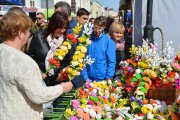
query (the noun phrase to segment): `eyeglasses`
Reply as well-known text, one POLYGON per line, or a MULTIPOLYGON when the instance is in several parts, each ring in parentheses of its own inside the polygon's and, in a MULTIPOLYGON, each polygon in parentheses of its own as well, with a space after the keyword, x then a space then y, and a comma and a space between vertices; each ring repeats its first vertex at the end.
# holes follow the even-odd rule
POLYGON ((101 31, 105 30, 104 29, 104 27, 100 27, 94 26, 94 30, 101 31))

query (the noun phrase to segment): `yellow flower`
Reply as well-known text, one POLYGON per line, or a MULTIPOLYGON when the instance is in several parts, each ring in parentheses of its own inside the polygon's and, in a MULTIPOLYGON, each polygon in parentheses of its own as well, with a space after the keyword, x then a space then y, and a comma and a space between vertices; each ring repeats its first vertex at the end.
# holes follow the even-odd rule
POLYGON ((87 106, 84 104, 83 104, 79 107, 84 108, 87 106))
POLYGON ((79 64, 79 68, 81 71, 84 67, 84 64, 80 63, 79 64))
POLYGON ((78 35, 80 32, 82 28, 82 24, 81 26, 79 23, 74 27, 73 32, 74 30, 74 34, 78 35))
POLYGON ((82 47, 81 45, 80 45, 76 47, 77 52, 79 50, 80 51, 82 47))
POLYGON ((86 37, 87 36, 83 35, 79 38, 79 42, 82 43, 86 41, 86 37))
POLYGON ((65 49, 65 54, 69 53, 68 52, 68 48, 66 51, 65 49))
POLYGON ((59 55, 61 55, 63 57, 66 55, 65 52, 66 51, 60 50, 58 51, 59 55))
POLYGON ((75 112, 71 111, 71 109, 66 109, 65 111, 68 116, 71 116, 75 114, 73 113, 75 112))
POLYGON ((74 55, 72 61, 77 61, 78 59, 78 55, 74 55))
POLYGON ((132 45, 130 49, 130 53, 133 55, 137 54, 136 53, 136 49, 135 45, 132 45))
POLYGON ((146 106, 144 104, 141 109, 142 113, 145 114, 149 111, 148 110, 146 106))
POLYGON ((79 55, 78 53, 79 58, 84 58, 85 56, 85 54, 80 52, 79 55))
POLYGON ((74 74, 74 72, 72 68, 68 68, 68 73, 73 74, 74 74))
POLYGON ((70 43, 66 41, 64 42, 63 43, 64 46, 68 46, 69 44, 70 43))
POLYGON ((54 55, 54 57, 58 57, 59 53, 57 52, 55 52, 54 55))

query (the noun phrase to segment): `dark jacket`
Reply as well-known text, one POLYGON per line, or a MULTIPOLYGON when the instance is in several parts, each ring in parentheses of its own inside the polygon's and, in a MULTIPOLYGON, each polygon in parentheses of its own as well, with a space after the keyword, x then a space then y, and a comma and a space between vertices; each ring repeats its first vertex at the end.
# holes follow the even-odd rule
POLYGON ((70 34, 73 33, 73 28, 76 26, 77 22, 74 18, 72 18, 66 31, 66 34, 70 34))
MULTIPOLYGON (((43 73, 46 73, 45 60, 48 52, 50 48, 50 47, 47 41, 47 38, 44 38, 44 37, 45 29, 44 31, 35 33, 31 41, 28 52, 26 53, 35 60, 38 65, 40 69, 43 73)), ((58 69, 62 69, 68 66, 71 60, 75 50, 75 47, 72 46, 71 50, 69 52, 65 57, 61 63, 60 68, 58 69)), ((58 76, 58 74, 59 70, 55 69, 55 75, 50 77, 49 75, 45 81, 47 85, 53 85, 56 84, 51 82, 55 82, 55 81, 58 76)))
MULTIPOLYGON (((32 57, 36 62, 43 73, 47 72, 46 71, 45 64, 45 60, 48 52, 50 48, 49 44, 48 43, 46 38, 44 38, 44 36, 45 30, 42 32, 35 33, 33 37, 28 51, 28 55, 32 57)), ((50 86, 58 84, 56 81, 55 81, 58 76, 59 70, 61 70, 69 65, 72 59, 73 55, 75 51, 75 44, 74 46, 73 44, 71 49, 61 62, 60 64, 60 68, 58 69, 54 69, 55 73, 53 76, 48 76, 45 80, 46 85, 50 86)), ((77 87, 82 86, 82 85, 84 81, 82 76, 78 76, 72 81, 75 87, 77 87), (79 84, 80 82, 82 84, 79 84), (79 83, 78 82, 79 80, 79 83)))

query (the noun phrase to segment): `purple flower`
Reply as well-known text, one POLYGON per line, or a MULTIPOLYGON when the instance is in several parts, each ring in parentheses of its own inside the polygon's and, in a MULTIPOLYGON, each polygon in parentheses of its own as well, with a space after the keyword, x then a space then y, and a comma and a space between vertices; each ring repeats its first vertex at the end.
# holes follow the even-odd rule
POLYGON ((164 117, 158 116, 157 115, 157 119, 160 120, 164 117))
POLYGON ((136 61, 139 61, 139 55, 136 55, 135 57, 136 61))
POLYGON ((86 81, 85 86, 88 90, 90 88, 90 84, 87 82, 86 81))
POLYGON ((131 72, 133 71, 133 68, 132 67, 128 67, 128 71, 131 72))
POLYGON ((79 119, 75 116, 71 116, 70 119, 71 120, 77 120, 79 119))
POLYGON ((77 110, 79 105, 79 101, 77 100, 72 100, 72 105, 75 110, 77 110))
POLYGON ((133 101, 135 101, 135 99, 136 99, 133 95, 130 99, 131 103, 133 101))
POLYGON ((94 97, 96 97, 97 96, 96 92, 93 92, 90 94, 94 97))

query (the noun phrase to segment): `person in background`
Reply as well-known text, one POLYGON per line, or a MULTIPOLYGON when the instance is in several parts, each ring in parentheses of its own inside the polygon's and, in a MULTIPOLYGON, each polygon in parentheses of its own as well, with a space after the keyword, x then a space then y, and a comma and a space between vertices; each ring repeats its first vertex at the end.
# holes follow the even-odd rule
POLYGON ((21 50, 24 45, 28 40, 30 36, 30 30, 32 25, 32 21, 28 16, 24 14, 20 14, 9 12, 3 16, 0 20, 0 38, 2 38, 3 42, 0 46, 0 81, 1 79, 0 86, 0 92, 1 90, 0 99, 1 102, 0 107, 0 116, 1 120, 42 120, 42 104, 53 100, 62 94, 69 92, 72 88, 72 83, 70 82, 62 83, 55 86, 47 87, 43 84, 41 73, 38 66, 34 60, 22 52, 21 50))
POLYGON ((89 23, 90 23, 94 25, 94 18, 93 17, 89 19, 89 23))
POLYGON ((74 18, 71 17, 71 7, 70 6, 67 2, 61 1, 59 2, 58 2, 54 5, 55 11, 57 11, 66 12, 68 16, 68 19, 66 20, 69 20, 69 25, 65 33, 68 34, 73 33, 73 28, 76 26, 77 22, 74 18))
MULTIPOLYGON (((112 40, 115 42, 116 46, 116 71, 119 70, 120 66, 119 68, 119 63, 125 59, 125 50, 124 52, 125 46, 125 41, 123 35, 124 37, 125 28, 123 24, 119 22, 113 22, 110 27, 109 32, 109 34, 112 40)), ((114 77, 116 77, 115 75, 114 77)))
POLYGON ((109 79, 113 78, 115 70, 116 60, 116 53, 115 55, 116 48, 115 44, 111 38, 106 35, 105 34, 103 31, 105 27, 106 23, 106 20, 104 16, 100 16, 95 19, 94 25, 93 32, 90 39, 91 39, 91 43, 88 47, 87 53, 90 57, 95 59, 95 61, 93 64, 89 65, 87 65, 81 73, 86 81, 92 80, 93 81, 100 81, 109 79))
POLYGON ((114 18, 108 17, 106 17, 106 26, 104 30, 105 34, 109 35, 109 29, 111 25, 114 21, 114 18))
POLYGON ((47 22, 45 21, 45 17, 43 13, 42 12, 38 12, 36 15, 36 22, 34 26, 35 31, 32 32, 37 32, 42 31, 42 30, 47 28, 47 22))
MULTIPOLYGON (((66 30, 69 23, 69 21, 67 21, 68 17, 66 13, 57 11, 57 12, 54 13, 50 19, 48 25, 47 30, 44 30, 40 32, 38 32, 34 34, 31 42, 29 47, 28 54, 30 56, 35 60, 40 68, 43 77, 46 83, 46 85, 50 86, 58 83, 55 81, 58 76, 58 70, 56 70, 53 76, 48 76, 45 74, 48 68, 48 59, 52 58, 54 53, 62 43, 64 40, 64 34, 66 30)), ((68 58, 67 60, 69 60, 68 58)), ((61 65, 63 65, 62 63, 61 65)))
POLYGON ((90 12, 89 14, 89 10, 88 12, 85 8, 80 8, 77 12, 77 17, 76 18, 78 22, 79 23, 84 26, 87 22, 89 18, 90 12))
POLYGON ((82 36, 84 28, 84 26, 87 22, 89 18, 90 13, 84 8, 80 8, 77 12, 77 17, 76 18, 78 23, 82 25, 83 26, 80 33, 79 32, 78 39, 81 35, 82 36))

